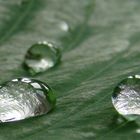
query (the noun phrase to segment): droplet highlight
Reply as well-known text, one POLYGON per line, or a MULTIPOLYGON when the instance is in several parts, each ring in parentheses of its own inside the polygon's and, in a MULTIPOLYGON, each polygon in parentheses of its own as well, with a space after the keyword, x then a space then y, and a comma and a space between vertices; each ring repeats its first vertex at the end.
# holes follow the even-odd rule
POLYGON ((14 79, 3 84, 0 88, 0 122, 9 122, 22 120, 28 118, 42 115, 47 113, 53 109, 55 105, 56 101, 56 99, 54 94, 48 85, 38 80, 26 78, 17 78, 19 79, 14 79))
POLYGON ((31 46, 27 52, 26 56, 25 54, 24 64, 24 68, 28 70, 30 74, 35 75, 39 73, 44 72, 49 69, 55 66, 59 63, 61 58, 61 54, 60 49, 59 49, 52 44, 44 41, 45 42, 40 42, 31 46))
POLYGON ((126 118, 126 119, 131 121, 137 119, 140 114, 140 75, 136 75, 134 76, 130 76, 118 84, 118 85, 115 89, 112 95, 112 102, 115 108, 118 112, 121 115, 126 118))

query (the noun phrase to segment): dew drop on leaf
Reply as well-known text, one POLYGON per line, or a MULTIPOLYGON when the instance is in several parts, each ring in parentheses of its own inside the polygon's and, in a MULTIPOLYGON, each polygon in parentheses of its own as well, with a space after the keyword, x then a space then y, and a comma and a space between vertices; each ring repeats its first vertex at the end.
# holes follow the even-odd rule
POLYGON ((112 95, 112 102, 115 108, 118 112, 121 115, 126 118, 126 119, 131 121, 137 119, 140 114, 140 75, 136 75, 134 76, 130 76, 118 84, 118 85, 115 89, 112 95))
POLYGON ((27 69, 28 70, 30 74, 34 75, 39 73, 44 72, 49 69, 53 67, 60 62, 61 57, 61 53, 59 48, 55 47, 53 44, 46 42, 39 42, 39 43, 32 45, 27 52, 26 56, 25 54, 24 65, 25 69, 27 69))
POLYGON ((59 24, 60 29, 64 31, 69 31, 69 27, 67 23, 63 21, 62 20, 59 24))
POLYGON ((28 118, 42 115, 47 113, 53 109, 55 105, 56 100, 55 96, 52 91, 48 85, 38 80, 26 78, 17 78, 19 79, 14 79, 3 84, 0 88, 0 122, 9 122, 22 120, 28 118))

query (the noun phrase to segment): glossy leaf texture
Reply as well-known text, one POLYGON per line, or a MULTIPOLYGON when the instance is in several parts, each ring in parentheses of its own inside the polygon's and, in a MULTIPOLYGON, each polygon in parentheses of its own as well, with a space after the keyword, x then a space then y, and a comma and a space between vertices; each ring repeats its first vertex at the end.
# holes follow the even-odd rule
POLYGON ((0 140, 13 140, 17 139, 24 140, 57 140, 81 140, 92 139, 123 140, 124 138, 127 140, 139 140, 139 126, 134 122, 119 121, 117 114, 111 102, 111 97, 114 87, 123 79, 131 75, 140 74, 140 30, 140 0, 91 0, 40 0, 1 0, 0 3, 0 82, 2 83, 7 80, 23 76, 30 77, 26 71, 22 67, 22 63, 25 55, 30 46, 39 41, 47 41, 52 42, 61 48, 62 52, 62 59, 60 64, 54 68, 46 72, 34 77, 35 78, 45 82, 51 86, 57 96, 57 100, 56 109, 47 115, 14 123, 2 124, 0 126, 0 140))

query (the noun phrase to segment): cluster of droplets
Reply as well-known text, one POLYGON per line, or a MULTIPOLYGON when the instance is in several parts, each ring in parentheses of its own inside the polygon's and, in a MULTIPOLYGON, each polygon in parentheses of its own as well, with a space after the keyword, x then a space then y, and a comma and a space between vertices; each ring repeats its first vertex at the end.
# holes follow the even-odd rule
MULTIPOLYGON (((3 122, 7 122, 16 121, 36 116, 45 114, 47 113, 54 108, 55 103, 56 99, 52 91, 49 86, 42 82, 38 80, 26 78, 19 78, 11 80, 5 83, 0 86, 0 121, 3 122)), ((60 62, 61 58, 61 53, 60 48, 56 47, 54 44, 44 41, 43 42, 39 42, 35 44, 34 44, 28 49, 24 59, 23 66, 25 70, 29 72, 29 74, 33 76, 34 75, 45 72, 50 69, 56 66, 60 62)), ((68 26, 67 22, 54 19, 55 20, 52 20, 50 24, 52 27, 52 23, 56 28, 54 29, 58 30, 63 33, 68 33, 70 29, 69 24, 68 26)), ((30 4, 32 4, 33 3, 27 0, 22 0, 17 4, 21 6, 21 9, 30 4)), ((53 33, 53 28, 52 31, 53 33)))
MULTIPOLYGON (((53 93, 49 86, 42 82, 38 80, 26 78, 17 78, 19 79, 14 79, 5 83, 0 86, 0 122, 9 122, 22 120, 28 118, 37 116, 42 115, 47 113, 54 108, 56 100, 56 98, 53 93)), ((28 49, 23 62, 23 66, 25 70, 29 72, 30 75, 34 75, 45 72, 46 71, 56 66, 60 62, 61 58, 61 49, 57 47, 53 44, 45 41, 41 42, 39 42, 35 44, 34 44, 28 49)), ((70 29, 66 22, 60 22, 57 25, 61 30, 66 32, 70 29)), ((26 4, 30 1, 24 0, 21 3, 22 6, 26 6, 26 4)))
MULTIPOLYGON (((48 113, 50 111, 54 108, 56 102, 56 98, 51 89, 47 84, 42 82, 38 80, 26 78, 18 78, 7 82, 0 86, 0 122, 7 122, 23 120, 24 119, 41 115, 48 113)), ((135 120, 139 115, 140 117, 140 78, 139 74, 134 76, 130 76, 118 84, 114 91, 112 95, 112 102, 115 108, 119 114, 128 120, 135 120)), ((36 75, 36 74, 44 72, 54 67, 60 62, 61 58, 61 53, 60 49, 51 43, 44 41, 45 42, 40 42, 33 45, 27 50, 23 64, 24 68, 32 75, 36 75)), ((56 25, 62 30, 67 32, 69 29, 68 23, 64 22, 60 22, 60 23, 56 25)), ((23 0, 21 3, 22 6, 28 4, 28 0, 23 0)), ((119 124, 122 120, 118 119, 119 124)), ((139 134, 140 130, 137 131, 139 134)))
MULTIPOLYGON (((42 82, 38 80, 26 78, 18 78, 12 80, 5 83, 0 86, 0 122, 9 122, 22 120, 28 118, 37 116, 45 114, 52 110, 55 106, 56 98, 50 87, 45 83, 42 82)), ((23 63, 24 68, 32 75, 36 75, 36 74, 44 72, 57 65, 60 61, 61 57, 61 53, 59 49, 52 44, 47 42, 39 42, 39 43, 32 45, 27 52, 23 63)))
MULTIPOLYGON (((19 79, 14 79, 5 83, 0 86, 0 122, 9 122, 22 120, 28 118, 37 116, 45 114, 52 110, 55 106, 56 98, 50 87, 45 83, 42 82, 38 80, 26 78, 17 78, 19 79)), ((23 64, 24 68, 32 75, 36 75, 36 74, 44 72, 55 66, 59 63, 61 58, 61 54, 60 49, 56 47, 52 44, 44 41, 45 42, 40 42, 33 45, 29 48, 25 56, 25 58, 23 64)))

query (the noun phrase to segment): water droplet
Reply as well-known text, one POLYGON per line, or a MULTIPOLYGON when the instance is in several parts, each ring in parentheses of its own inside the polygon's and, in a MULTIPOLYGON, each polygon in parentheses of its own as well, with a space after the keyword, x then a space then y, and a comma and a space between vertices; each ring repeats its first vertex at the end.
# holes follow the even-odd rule
POLYGON ((9 122, 21 120, 28 118, 37 116, 42 115, 47 113, 54 108, 56 100, 56 99, 51 89, 44 83, 38 80, 25 78, 17 78, 19 79, 14 79, 3 84, 0 88, 0 121, 3 122, 9 122))
POLYGON ((118 112, 120 114, 126 118, 126 119, 131 121, 137 119, 140 114, 140 76, 138 75, 134 75, 136 76, 130 76, 121 82, 119 84, 115 89, 112 96, 112 101, 115 108, 118 112))
POLYGON ((31 46, 27 52, 26 57, 25 55, 24 65, 27 70, 33 75, 43 72, 44 72, 49 69, 53 67, 60 62, 61 54, 59 49, 57 48, 52 44, 44 41, 45 42, 40 42, 31 46))
POLYGON ((140 128, 136 129, 136 133, 140 134, 140 129, 138 129, 140 128))
POLYGON ((69 27, 67 23, 63 21, 60 23, 59 24, 60 28, 64 31, 69 31, 69 27))

